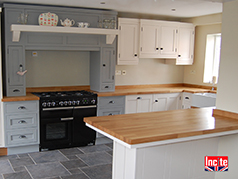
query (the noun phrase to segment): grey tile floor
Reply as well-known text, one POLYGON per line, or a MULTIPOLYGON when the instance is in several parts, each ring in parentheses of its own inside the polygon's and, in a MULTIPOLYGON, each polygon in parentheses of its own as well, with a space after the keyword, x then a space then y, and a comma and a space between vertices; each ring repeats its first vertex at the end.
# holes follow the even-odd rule
POLYGON ((43 179, 41 178, 50 179, 112 179, 112 143, 108 144, 104 144, 98 145, 73 148, 39 152, 22 154, 7 156, 0 156, 0 179, 43 179))

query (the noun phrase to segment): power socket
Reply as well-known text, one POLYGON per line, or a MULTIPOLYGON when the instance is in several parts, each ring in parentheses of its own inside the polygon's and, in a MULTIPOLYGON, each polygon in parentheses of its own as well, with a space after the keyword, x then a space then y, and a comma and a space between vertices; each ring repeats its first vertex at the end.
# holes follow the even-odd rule
POLYGON ((126 70, 122 70, 122 75, 126 75, 126 70))

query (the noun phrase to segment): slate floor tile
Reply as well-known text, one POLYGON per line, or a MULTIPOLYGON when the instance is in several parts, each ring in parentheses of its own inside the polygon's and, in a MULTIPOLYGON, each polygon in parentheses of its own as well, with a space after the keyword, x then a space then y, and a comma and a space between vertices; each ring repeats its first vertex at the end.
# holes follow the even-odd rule
POLYGON ((32 179, 28 172, 26 171, 22 171, 24 172, 11 173, 7 174, 3 174, 4 178, 5 179, 32 179))
POLYGON ((81 174, 75 174, 67 176, 63 176, 60 178, 65 179, 91 179, 89 178, 84 174, 83 173, 81 174))
POLYGON ((112 156, 113 155, 113 151, 105 151, 108 153, 112 156))
POLYGON ((112 177, 112 165, 110 164, 106 164, 108 165, 102 165, 91 167, 87 167, 80 169, 84 172, 92 179, 111 179, 112 177))
POLYGON ((81 167, 83 167, 87 166, 82 160, 78 159, 76 160, 72 160, 59 162, 63 165, 64 165, 65 168, 70 169, 81 167))
POLYGON ((23 171, 27 171, 26 170, 24 166, 18 166, 20 167, 15 167, 13 168, 15 172, 23 171))
POLYGON ((37 164, 40 163, 54 162, 59 161, 67 161, 68 159, 62 154, 57 150, 52 150, 54 151, 47 151, 41 152, 31 153, 29 154, 37 164))
POLYGON ((113 148, 113 143, 108 143, 110 144, 104 144, 107 146, 111 148, 112 150, 113 148))
POLYGON ((10 162, 14 168, 17 167, 29 165, 33 165, 34 163, 31 158, 18 158, 16 159, 9 159, 10 162))
POLYGON ((17 159, 19 157, 16 155, 11 155, 7 156, 0 156, 0 160, 4 160, 13 159, 17 159))
POLYGON ((79 168, 76 168, 72 169, 68 169, 71 174, 81 174, 82 172, 79 168))
POLYGON ((96 153, 90 153, 77 155, 77 157, 78 157, 88 165, 91 166, 98 165, 107 164, 111 164, 112 162, 112 156, 106 152, 98 152, 96 153))
POLYGON ((9 173, 10 173, 14 172, 8 160, 0 160, 0 174, 9 173))
POLYGON ((77 148, 68 148, 66 149, 60 149, 59 151, 65 155, 67 156, 70 155, 75 155, 84 153, 82 152, 77 148))
POLYGON ((30 173, 34 179, 37 179, 49 177, 54 177, 70 175, 70 173, 58 162, 53 162, 51 163, 42 163, 35 165, 27 166, 27 169, 30 173))
POLYGON ((78 148, 82 151, 84 152, 82 153, 90 153, 97 152, 108 151, 113 150, 111 148, 105 145, 95 145, 93 146, 88 146, 78 148))

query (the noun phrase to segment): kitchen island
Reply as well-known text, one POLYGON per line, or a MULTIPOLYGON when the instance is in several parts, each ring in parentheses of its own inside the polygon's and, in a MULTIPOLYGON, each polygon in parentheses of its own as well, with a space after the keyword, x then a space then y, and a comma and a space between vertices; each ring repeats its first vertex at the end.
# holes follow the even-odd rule
MULTIPOLYGON (((238 149, 230 147, 231 153, 220 153, 225 145, 232 145, 238 141, 238 121, 236 118, 217 115, 213 115, 213 108, 203 108, 199 109, 190 109, 158 112, 130 114, 110 116, 92 117, 84 119, 88 126, 112 139, 114 147, 113 150, 113 179, 139 179, 168 178, 215 178, 215 172, 204 172, 204 158, 206 155, 210 156, 225 155, 235 160, 237 156, 231 155, 238 149)), ((238 172, 233 169, 228 172, 238 172)), ((231 169, 236 166, 229 166, 231 169)))

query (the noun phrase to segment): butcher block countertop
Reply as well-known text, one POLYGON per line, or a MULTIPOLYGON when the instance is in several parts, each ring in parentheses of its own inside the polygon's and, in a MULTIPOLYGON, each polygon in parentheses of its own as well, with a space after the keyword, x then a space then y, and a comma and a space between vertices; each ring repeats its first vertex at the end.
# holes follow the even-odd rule
MULTIPOLYGON (((168 93, 178 93, 182 92, 197 93, 216 93, 216 90, 209 90, 212 88, 210 87, 196 85, 184 84, 160 84, 158 85, 138 85, 120 86, 116 86, 116 88, 114 92, 96 92, 98 95, 98 97, 115 96, 133 95, 144 94, 149 94, 168 93)), ((2 99, 2 102, 23 101, 35 100, 39 100, 39 97, 36 96, 31 93, 33 92, 37 92, 58 91, 64 91, 85 90, 90 90, 90 86, 70 86, 68 87, 45 87, 27 88, 27 92, 26 96, 10 97, 5 97, 5 95, 2 99)))
POLYGON ((108 116, 92 117, 84 118, 84 121, 90 125, 130 145, 146 143, 188 137, 229 131, 234 130, 238 130, 238 119, 231 118, 218 115, 213 115, 213 108, 198 108, 196 109, 187 109, 168 111, 158 112, 142 113, 108 116))

